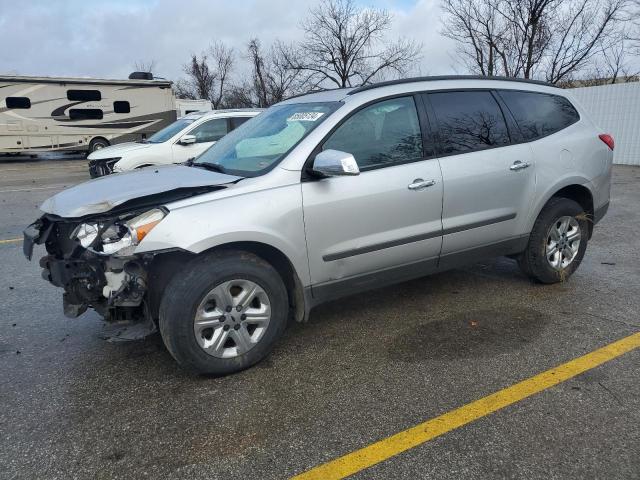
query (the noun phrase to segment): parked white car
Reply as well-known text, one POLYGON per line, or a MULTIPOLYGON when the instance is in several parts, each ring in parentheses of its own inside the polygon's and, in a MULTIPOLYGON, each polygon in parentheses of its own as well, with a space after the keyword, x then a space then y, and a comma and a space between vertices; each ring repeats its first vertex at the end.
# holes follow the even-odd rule
POLYGON ((132 142, 114 145, 95 151, 88 156, 90 174, 92 178, 98 177, 114 173, 132 170, 147 166, 177 163, 182 163, 199 155, 229 132, 233 130, 249 119, 259 114, 261 109, 237 109, 233 110, 219 110, 211 112, 197 112, 184 116, 165 128, 159 131, 143 142, 132 142))

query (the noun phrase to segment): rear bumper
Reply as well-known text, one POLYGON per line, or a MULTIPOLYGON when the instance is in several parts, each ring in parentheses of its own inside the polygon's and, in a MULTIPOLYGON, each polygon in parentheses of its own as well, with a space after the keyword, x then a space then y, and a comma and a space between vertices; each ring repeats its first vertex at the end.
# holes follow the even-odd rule
POLYGON ((594 211, 593 220, 594 225, 598 223, 606 214, 608 211, 610 202, 606 202, 606 203, 594 211))

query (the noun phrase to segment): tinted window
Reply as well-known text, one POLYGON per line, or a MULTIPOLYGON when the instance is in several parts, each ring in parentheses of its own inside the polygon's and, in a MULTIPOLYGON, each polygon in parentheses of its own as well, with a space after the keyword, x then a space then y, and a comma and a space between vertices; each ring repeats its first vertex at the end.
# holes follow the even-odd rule
POLYGON ((231 118, 231 128, 232 130, 238 127, 244 123, 252 117, 233 117, 235 118, 231 118))
POLYGON ((149 143, 162 143, 168 140, 175 135, 195 121, 196 120, 192 118, 186 119, 183 118, 171 124, 152 135, 147 141, 149 143))
POLYGON ((31 106, 30 98, 26 97, 6 97, 5 101, 7 108, 14 109, 29 109, 31 106))
POLYGON ((69 109, 69 118, 72 120, 82 120, 99 119, 103 119, 103 111, 100 109, 69 109))
POLYGON ((189 132, 188 134, 196 136, 196 143, 212 142, 220 140, 228 131, 227 118, 219 118, 202 123, 189 132))
POLYGON ((67 96, 68 100, 75 101, 101 101, 101 94, 99 90, 67 90, 67 96))
POLYGON ((554 95, 530 92, 510 91, 504 90, 499 93, 515 118, 525 139, 530 140, 542 137, 563 129, 579 120, 579 116, 576 110, 566 98, 554 95))
POLYGON ((130 105, 128 101, 115 101, 113 104, 115 113, 130 113, 130 105))
POLYGON ((434 109, 439 130, 440 143, 443 154, 455 154, 495 147, 508 144, 510 140, 505 120, 498 104, 489 91, 465 91, 461 92, 429 93, 429 98, 434 109))
POLYGON ((416 109, 413 97, 403 97, 380 102, 367 107, 357 112, 347 119, 331 136, 323 145, 323 149, 333 149, 351 153, 355 158, 361 170, 375 168, 397 163, 403 163, 423 158, 421 133, 416 109))

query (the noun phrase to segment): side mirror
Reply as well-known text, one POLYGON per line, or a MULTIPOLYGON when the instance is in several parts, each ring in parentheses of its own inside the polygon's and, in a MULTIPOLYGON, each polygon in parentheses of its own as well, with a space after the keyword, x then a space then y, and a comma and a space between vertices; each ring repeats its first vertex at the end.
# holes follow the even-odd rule
POLYGON ((187 145, 196 143, 196 139, 195 135, 190 135, 188 134, 183 136, 179 139, 178 143, 182 145, 187 145))
POLYGON ((353 155, 349 153, 341 151, 328 149, 321 152, 315 157, 312 170, 315 173, 325 177, 340 176, 348 176, 359 175, 360 171, 356 161, 353 155))

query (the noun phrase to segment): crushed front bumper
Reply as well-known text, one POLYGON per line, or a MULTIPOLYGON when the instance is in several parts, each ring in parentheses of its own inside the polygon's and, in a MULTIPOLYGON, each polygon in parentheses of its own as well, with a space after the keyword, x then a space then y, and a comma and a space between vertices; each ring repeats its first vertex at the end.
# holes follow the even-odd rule
POLYGON ((91 178, 95 178, 107 175, 113 173, 115 164, 121 159, 119 158, 109 158, 103 159, 89 160, 89 173, 91 178))
POLYGON ((146 318, 144 301, 147 290, 147 276, 148 264, 154 256, 139 256, 135 255, 124 257, 101 255, 84 248, 70 238, 70 233, 75 227, 74 223, 52 221, 45 216, 24 230, 23 252, 28 260, 32 259, 34 244, 45 244, 48 255, 41 257, 42 277, 53 285, 64 289, 63 298, 64 315, 76 318, 90 307, 94 309, 108 321, 134 320, 146 318))

